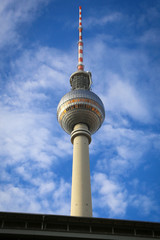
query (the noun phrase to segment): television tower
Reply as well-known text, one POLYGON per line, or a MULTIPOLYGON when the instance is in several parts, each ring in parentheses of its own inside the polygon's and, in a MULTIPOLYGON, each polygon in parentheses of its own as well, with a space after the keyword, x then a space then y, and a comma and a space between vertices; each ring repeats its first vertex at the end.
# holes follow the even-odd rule
POLYGON ((58 121, 61 126, 67 133, 71 135, 71 141, 73 145, 73 156, 72 179, 71 206, 71 216, 92 217, 92 205, 91 194, 90 173, 89 150, 89 145, 91 141, 91 135, 97 131, 101 126, 103 122, 105 117, 105 113, 103 104, 100 98, 94 93, 90 89, 92 81, 91 78, 91 73, 84 71, 83 58, 82 24, 81 7, 79 7, 79 30, 78 53, 78 62, 77 71, 72 74, 70 78, 71 91, 64 95, 60 101, 57 108, 57 115, 58 121))

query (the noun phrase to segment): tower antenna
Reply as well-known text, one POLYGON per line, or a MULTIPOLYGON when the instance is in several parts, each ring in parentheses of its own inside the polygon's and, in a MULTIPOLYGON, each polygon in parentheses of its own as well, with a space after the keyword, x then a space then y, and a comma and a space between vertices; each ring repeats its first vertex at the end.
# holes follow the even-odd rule
POLYGON ((83 48, 82 33, 82 16, 81 11, 82 9, 80 5, 79 7, 79 34, 78 49, 78 64, 77 69, 82 71, 84 70, 83 59, 83 48))

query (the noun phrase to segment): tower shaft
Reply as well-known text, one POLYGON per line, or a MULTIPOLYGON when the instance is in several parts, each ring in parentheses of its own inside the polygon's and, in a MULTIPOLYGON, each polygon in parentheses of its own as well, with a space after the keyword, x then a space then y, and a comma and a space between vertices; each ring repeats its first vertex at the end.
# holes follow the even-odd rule
POLYGON ((72 179, 72 183, 71 204, 71 216, 75 216, 92 217, 92 207, 91 194, 90 173, 89 149, 89 144, 91 140, 90 133, 89 133, 87 125, 83 124, 79 124, 75 125, 74 129, 71 135, 71 140, 73 144, 73 158, 72 179))

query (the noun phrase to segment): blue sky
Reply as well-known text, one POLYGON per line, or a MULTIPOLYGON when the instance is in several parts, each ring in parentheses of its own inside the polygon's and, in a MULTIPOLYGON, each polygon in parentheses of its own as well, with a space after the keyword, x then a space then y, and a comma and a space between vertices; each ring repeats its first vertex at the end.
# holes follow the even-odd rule
POLYGON ((76 69, 77 61, 78 21, 78 6, 82 6, 84 52, 85 71, 91 71, 93 80, 92 90, 103 99, 106 112, 106 118, 100 130, 93 135, 90 148, 91 181, 92 187, 93 217, 113 218, 148 221, 160 221, 160 124, 160 86, 159 82, 160 70, 160 2, 156 0, 136 0, 132 1, 122 0, 27 0, 0 0, 0 132, 0 163, 1 167, 0 182, 0 211, 59 214, 70 215, 71 176, 72 172, 72 145, 69 137, 60 127, 57 121, 56 114, 57 105, 63 95, 70 90, 69 77, 76 69))

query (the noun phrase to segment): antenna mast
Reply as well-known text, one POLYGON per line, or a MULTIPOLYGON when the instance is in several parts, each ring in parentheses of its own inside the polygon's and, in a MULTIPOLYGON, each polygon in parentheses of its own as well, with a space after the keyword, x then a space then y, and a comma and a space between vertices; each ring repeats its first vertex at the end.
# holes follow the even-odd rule
POLYGON ((78 67, 77 65, 78 70, 84 71, 82 70, 84 70, 83 59, 83 48, 82 33, 82 20, 81 9, 81 5, 79 8, 79 34, 78 49, 78 67))

